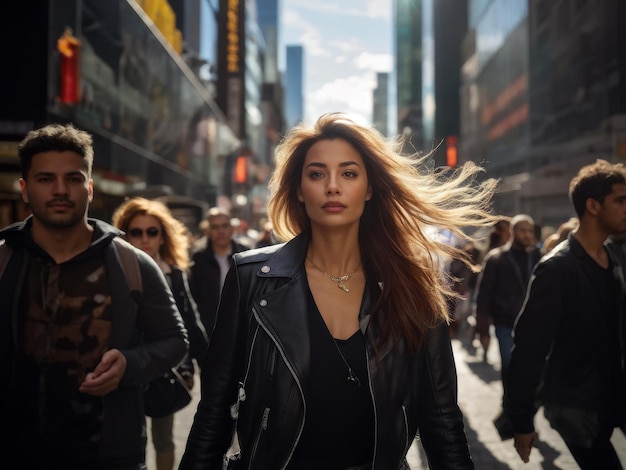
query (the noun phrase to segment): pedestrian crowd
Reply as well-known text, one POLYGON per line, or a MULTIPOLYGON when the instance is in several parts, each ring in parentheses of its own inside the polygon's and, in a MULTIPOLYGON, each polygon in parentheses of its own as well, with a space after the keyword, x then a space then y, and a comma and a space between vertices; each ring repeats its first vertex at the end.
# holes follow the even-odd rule
POLYGON ((403 155, 401 143, 387 141, 376 131, 337 113, 328 113, 311 126, 292 127, 275 150, 275 168, 269 180, 268 220, 260 222, 258 232, 223 206, 211 207, 196 232, 179 221, 164 203, 143 197, 129 197, 114 210, 110 223, 87 215, 94 196, 94 148, 92 136, 71 124, 51 124, 31 131, 19 144, 21 196, 31 212, 27 218, 0 230, 0 357, 4 372, 0 387, 0 418, 8 431, 0 442, 6 468, 132 470, 146 469, 147 434, 151 434, 158 470, 261 468, 353 470, 408 469, 406 454, 418 435, 431 469, 474 469, 457 394, 457 380, 451 338, 469 334, 487 362, 492 336, 500 352, 502 399, 492 421, 502 440, 510 440, 522 461, 527 462, 538 438, 533 422, 540 408, 582 469, 623 469, 610 439, 615 428, 626 428, 626 329, 624 325, 626 283, 626 167, 600 159, 579 169, 568 190, 573 212, 554 230, 542 230, 530 214, 492 214, 491 203, 498 181, 478 178, 482 169, 469 161, 452 174, 431 169, 428 154, 403 155), (202 393, 180 462, 176 462, 173 434, 177 413, 189 404, 194 386, 202 393), (451 234, 454 244, 430 235, 432 226, 451 234))

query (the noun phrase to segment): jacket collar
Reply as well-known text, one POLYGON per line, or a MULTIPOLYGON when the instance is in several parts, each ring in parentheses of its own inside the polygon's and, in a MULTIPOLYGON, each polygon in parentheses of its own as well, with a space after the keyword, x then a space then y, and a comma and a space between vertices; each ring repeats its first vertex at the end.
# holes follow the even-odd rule
MULTIPOLYGON (((302 273, 310 239, 310 234, 306 232, 298 235, 287 243, 280 245, 280 248, 263 263, 261 263, 257 272, 257 276, 261 278, 284 277, 291 279, 295 279, 298 275, 302 273)), ((371 310, 373 303, 373 293, 370 289, 383 289, 381 283, 370 284, 372 278, 366 274, 366 287, 361 305, 359 316, 359 322, 361 331, 365 334, 371 319, 371 310)), ((275 249, 279 247, 275 245, 272 249, 275 249)), ((389 350, 386 350, 382 353, 386 354, 389 350)), ((249 253, 244 252, 243 257, 249 253)))
POLYGON ((261 265, 257 274, 260 277, 287 277, 293 279, 303 268, 305 258, 310 240, 310 235, 307 233, 302 233, 286 243, 261 265))

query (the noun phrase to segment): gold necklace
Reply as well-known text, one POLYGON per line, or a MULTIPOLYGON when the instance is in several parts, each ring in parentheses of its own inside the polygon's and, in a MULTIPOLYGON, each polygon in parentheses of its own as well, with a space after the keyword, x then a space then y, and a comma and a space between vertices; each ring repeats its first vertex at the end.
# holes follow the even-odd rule
POLYGON ((348 273, 338 276, 333 276, 329 274, 319 267, 307 256, 306 258, 311 264, 315 268, 321 272, 325 275, 332 281, 338 284, 338 287, 344 291, 344 292, 349 293, 350 289, 345 286, 345 281, 349 280, 352 276, 358 272, 361 265, 360 261, 359 264, 352 273, 348 273))

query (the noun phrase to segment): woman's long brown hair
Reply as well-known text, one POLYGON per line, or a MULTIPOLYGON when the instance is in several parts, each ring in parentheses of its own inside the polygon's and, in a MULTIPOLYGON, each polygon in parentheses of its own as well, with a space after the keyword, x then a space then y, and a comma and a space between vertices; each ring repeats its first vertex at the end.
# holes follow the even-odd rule
POLYGON ((412 351, 419 347, 427 330, 444 321, 449 321, 445 297, 457 295, 449 289, 450 283, 443 266, 443 260, 458 258, 469 264, 467 254, 431 235, 434 230, 448 230, 460 238, 469 238, 461 229, 469 227, 489 227, 495 219, 489 212, 491 198, 496 189, 497 181, 490 179, 480 182, 477 177, 483 169, 470 162, 449 173, 427 167, 428 155, 400 155, 401 141, 387 141, 376 130, 361 126, 340 113, 322 115, 313 127, 298 126, 292 129, 276 149, 276 167, 269 184, 270 194, 268 214, 278 238, 285 241, 303 232, 310 231, 310 222, 303 205, 297 198, 303 164, 308 151, 317 141, 329 139, 344 139, 362 155, 373 196, 366 204, 360 223, 359 238, 362 261, 365 271, 384 287, 372 311, 372 321, 382 340, 381 345, 403 338, 412 351))

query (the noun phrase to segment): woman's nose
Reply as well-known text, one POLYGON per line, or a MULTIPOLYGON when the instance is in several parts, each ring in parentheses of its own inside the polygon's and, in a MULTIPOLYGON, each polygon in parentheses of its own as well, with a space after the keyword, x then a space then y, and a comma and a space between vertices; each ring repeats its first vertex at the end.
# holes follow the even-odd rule
POLYGON ((340 193, 340 190, 337 179, 335 177, 331 176, 328 180, 328 184, 326 190, 327 194, 336 194, 340 193))

